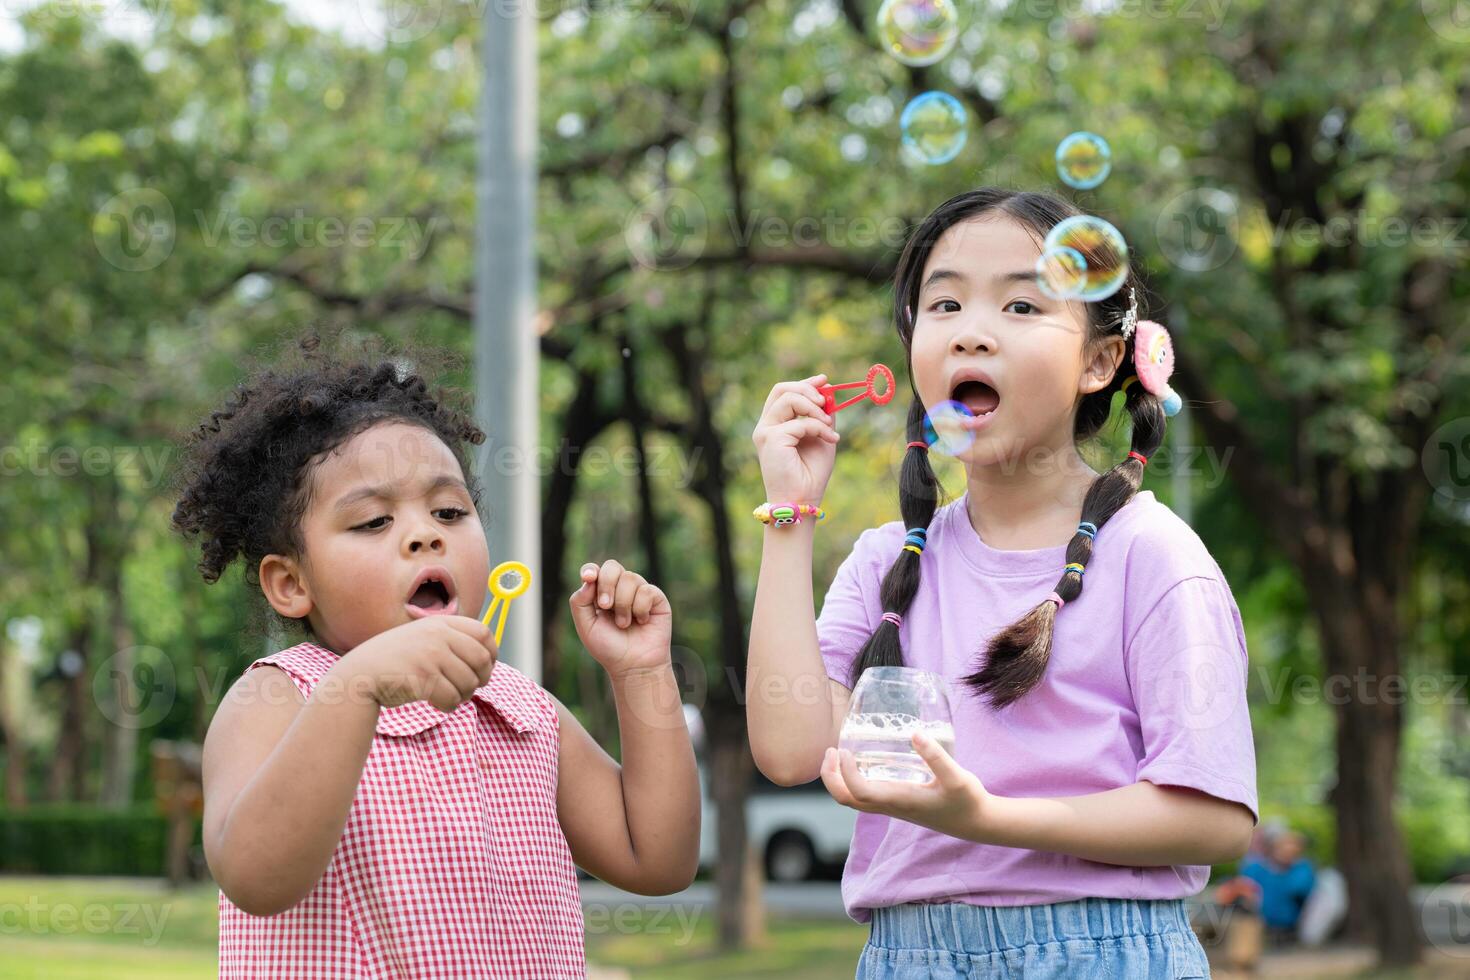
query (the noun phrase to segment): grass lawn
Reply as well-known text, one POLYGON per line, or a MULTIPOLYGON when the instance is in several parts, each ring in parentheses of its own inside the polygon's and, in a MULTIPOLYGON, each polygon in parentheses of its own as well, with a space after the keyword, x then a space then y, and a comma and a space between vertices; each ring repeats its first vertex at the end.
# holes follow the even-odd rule
MULTIPOLYGON (((94 980, 169 980, 217 976, 217 892, 213 886, 192 886, 175 892, 147 879, 0 877, 0 980, 94 980)), ((638 980, 788 977, 799 973, 804 979, 851 978, 866 930, 850 922, 772 922, 768 943, 760 950, 728 955, 713 954, 713 916, 705 911, 687 928, 674 920, 647 920, 645 925, 619 929, 610 921, 589 919, 587 941, 589 961, 625 969, 638 980)))
MULTIPOLYGON (((194 886, 172 893, 156 881, 140 879, 0 877, 0 980, 179 980, 217 976, 217 892, 213 886, 194 886)), ((589 913, 586 923, 589 962, 620 969, 636 980, 744 980, 799 976, 806 980, 850 980, 867 930, 849 921, 805 921, 771 917, 767 942, 760 949, 724 955, 714 952, 714 914, 704 909, 684 920, 637 910, 628 921, 589 913)), ((1470 958, 1430 950, 1419 969, 1394 973, 1373 971, 1365 950, 1357 963, 1343 951, 1325 951, 1320 962, 1291 956, 1268 958, 1260 975, 1279 978, 1368 977, 1397 980, 1459 980, 1470 977, 1470 958)))
POLYGON ((589 962, 625 969, 635 980, 741 980, 799 976, 806 980, 851 980, 868 928, 847 920, 835 921, 771 920, 764 948, 722 955, 714 951, 714 916, 709 913, 700 915, 691 934, 675 927, 660 935, 596 933, 589 929, 587 944, 589 962))

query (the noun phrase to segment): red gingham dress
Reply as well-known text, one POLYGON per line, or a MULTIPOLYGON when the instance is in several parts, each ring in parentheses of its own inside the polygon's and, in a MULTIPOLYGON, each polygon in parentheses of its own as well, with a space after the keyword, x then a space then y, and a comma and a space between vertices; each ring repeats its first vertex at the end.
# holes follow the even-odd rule
MULTIPOLYGON (((263 918, 243 912, 220 892, 220 978, 545 978, 555 980, 585 976, 582 914, 574 866, 556 811, 559 728, 554 701, 534 683, 504 662, 495 664, 490 682, 448 716, 423 700, 382 710, 342 836, 323 876, 301 902, 283 913, 263 918)), ((286 671, 306 698, 338 658, 334 653, 308 642, 253 662, 247 671, 268 663, 286 671)))

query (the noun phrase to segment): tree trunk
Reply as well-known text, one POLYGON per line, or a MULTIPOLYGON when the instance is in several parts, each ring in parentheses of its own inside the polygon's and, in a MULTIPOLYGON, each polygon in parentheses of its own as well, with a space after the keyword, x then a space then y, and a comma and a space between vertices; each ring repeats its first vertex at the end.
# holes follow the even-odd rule
MULTIPOLYGON (((114 652, 109 660, 111 677, 110 694, 113 700, 111 719, 103 723, 103 770, 99 801, 104 806, 122 808, 132 802, 134 781, 136 773, 139 727, 136 722, 137 712, 147 708, 147 700, 135 705, 134 676, 137 665, 133 631, 127 620, 119 581, 111 599, 110 632, 114 652)), ((145 698, 158 696, 156 692, 145 692, 145 698)))
MULTIPOLYGON (((746 651, 746 619, 740 603, 731 524, 727 503, 723 443, 705 385, 704 350, 690 344, 688 325, 679 325, 667 332, 668 345, 690 398, 692 414, 687 444, 696 462, 693 488, 709 511, 717 579, 716 599, 719 615, 719 680, 710 684, 704 716, 711 747, 713 795, 716 804, 720 853, 716 876, 719 899, 719 939, 722 950, 740 949, 764 935, 763 906, 759 899, 760 877, 745 874, 748 840, 745 805, 754 766, 750 751, 743 699, 746 651)), ((706 309, 697 322, 707 322, 710 310, 706 309)))
POLYGON ((715 870, 715 882, 717 894, 717 927, 719 947, 724 950, 743 949, 759 944, 765 936, 764 914, 760 903, 761 873, 751 874, 751 864, 760 858, 750 852, 745 807, 749 786, 754 773, 754 763, 749 748, 743 709, 739 704, 706 712, 711 764, 711 795, 716 808, 718 852, 715 870))
POLYGON ((1418 962, 1421 942, 1418 915, 1412 899, 1413 874, 1394 815, 1401 736, 1401 691, 1386 687, 1387 678, 1401 678, 1396 617, 1382 595, 1308 572, 1324 648, 1325 694, 1332 704, 1336 720, 1337 782, 1331 794, 1338 836, 1337 854, 1349 891, 1348 932, 1376 948, 1381 966, 1404 966, 1418 962))
POLYGON ((575 500, 579 462, 587 447, 610 422, 597 408, 597 376, 587 372, 579 372, 577 393, 565 411, 561 427, 562 436, 547 480, 542 511, 541 543, 544 581, 542 589, 542 686, 555 693, 561 685, 564 672, 560 641, 563 621, 562 606, 569 591, 562 571, 569 538, 567 524, 570 510, 575 500))
POLYGON ((0 738, 5 746, 4 800, 7 807, 22 810, 27 804, 25 779, 27 763, 25 745, 21 737, 19 721, 11 716, 9 705, 10 700, 6 683, 8 673, 13 675, 12 679, 28 677, 28 672, 22 663, 12 663, 10 656, 10 646, 0 641, 0 738))
POLYGON ((77 801, 82 799, 85 780, 85 723, 87 714, 88 686, 87 654, 90 646, 87 621, 71 628, 65 650, 73 651, 81 657, 80 668, 73 676, 62 676, 62 704, 61 721, 54 760, 47 781, 47 799, 52 802, 77 801))

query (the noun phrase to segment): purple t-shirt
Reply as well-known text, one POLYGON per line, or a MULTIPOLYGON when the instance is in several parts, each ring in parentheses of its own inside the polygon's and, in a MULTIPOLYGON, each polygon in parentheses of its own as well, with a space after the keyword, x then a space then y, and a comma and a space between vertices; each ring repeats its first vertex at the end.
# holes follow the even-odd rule
MULTIPOLYGON (((1054 587, 1066 562, 1065 546, 1023 551, 996 550, 983 542, 968 519, 965 497, 939 509, 928 531, 920 588, 900 630, 906 664, 935 672, 948 679, 956 734, 955 758, 996 795, 1019 797, 1063 797, 1096 793, 1146 780, 1158 785, 1187 787, 1246 805, 1258 819, 1254 751, 1246 697, 1247 651, 1240 616, 1226 580, 1195 532, 1148 491, 1141 491, 1098 532, 1081 595, 1059 611, 1047 673, 1035 690, 998 712, 959 680, 974 670, 989 639, 1040 601, 1054 587)), ((842 883, 845 908, 856 921, 868 921, 872 908, 911 902, 956 902, 996 906, 1030 905, 1097 897, 1168 900, 1197 894, 1209 878, 1206 866, 1124 867, 1057 853, 972 843, 886 816, 861 813, 858 820, 842 883)), ((816 629, 828 675, 848 687, 851 662, 881 620, 880 582, 903 545, 904 528, 897 521, 862 533, 827 593, 816 629)))

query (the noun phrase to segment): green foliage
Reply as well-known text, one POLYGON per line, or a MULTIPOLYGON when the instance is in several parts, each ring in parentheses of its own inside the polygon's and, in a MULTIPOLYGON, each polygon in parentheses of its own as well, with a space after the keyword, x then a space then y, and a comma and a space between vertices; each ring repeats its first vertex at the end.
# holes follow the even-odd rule
MULTIPOLYGON (((0 810, 0 869, 12 874, 160 876, 165 872, 166 819, 151 805, 119 810, 76 804, 37 805, 23 810, 0 810)), ((200 843, 202 831, 196 821, 195 844, 200 843)))
MULTIPOLYGON (((689 456, 690 381, 668 353, 675 330, 705 357, 700 378, 726 452, 719 472, 732 522, 741 607, 748 610, 761 537, 747 511, 764 496, 748 434, 772 383, 821 371, 853 379, 879 359, 904 372, 882 278, 909 228, 943 198, 981 183, 1052 189, 1119 224, 1166 320, 1280 471, 1400 473, 1419 466, 1415 426, 1470 413, 1465 353, 1448 339, 1470 297, 1465 248, 1442 223, 1428 241, 1390 241, 1384 221, 1440 221, 1466 213, 1470 182, 1463 151, 1470 48, 1429 30, 1418 5, 1232 3, 1222 24, 1200 19, 1210 5, 1133 6, 1105 15, 1050 16, 1051 5, 965 3, 963 40, 943 65, 915 74, 875 51, 866 22, 877 5, 774 0, 745 9, 730 37, 738 118, 733 147, 721 93, 729 63, 719 40, 730 4, 673 5, 683 17, 595 4, 541 22, 537 251, 547 352, 540 384, 543 445, 555 446, 584 373, 594 379, 596 410, 611 419, 594 444, 616 452, 631 444, 619 367, 628 346, 664 468, 652 474, 660 555, 682 645, 722 684, 711 520, 687 480, 713 461, 689 456), (1195 274, 1169 258, 1158 228, 1172 200, 1194 186, 1221 187, 1239 200, 1238 246, 1218 268, 1195 274), (970 143, 953 165, 915 169, 898 153, 897 114, 925 86, 954 91, 972 111, 970 143), (1058 140, 1078 127, 1103 132, 1114 148, 1114 174, 1097 191, 1071 192, 1057 182, 1050 156, 1058 140), (651 263, 635 251, 639 218, 675 195, 691 209, 692 231, 651 263), (1423 311, 1409 301, 1410 273, 1443 262, 1445 300, 1423 311), (803 248, 802 218, 840 270, 780 261, 803 248), (1353 232, 1338 246, 1311 229, 1344 218, 1353 232), (734 210, 732 149, 745 211, 734 210)), ((0 364, 20 365, 0 388, 0 429, 8 446, 170 450, 186 427, 216 405, 262 347, 317 320, 470 353, 479 5, 448 3, 423 35, 382 45, 314 30, 265 0, 222 6, 191 1, 158 6, 146 46, 118 42, 69 3, 27 12, 25 46, 0 58, 0 364), (169 254, 150 268, 125 268, 145 240, 107 209, 116 194, 160 193, 173 213, 169 254), (366 221, 365 241, 332 235, 366 221)), ((68 477, 48 465, 0 480, 0 620, 36 614, 47 629, 36 677, 49 676, 68 645, 87 645, 89 680, 109 653, 108 618, 118 608, 136 643, 163 651, 181 679, 176 704, 150 736, 199 737, 222 690, 261 646, 243 631, 248 588, 237 572, 206 589, 168 526, 168 484, 119 467, 68 477)), ((1194 522, 1233 583, 1255 662, 1273 679, 1322 674, 1308 596, 1238 491, 1229 460, 1191 480, 1194 522)), ((892 407, 843 413, 844 438, 813 570, 820 593, 860 530, 897 517, 895 482, 902 444, 901 396, 892 407)), ((1470 672, 1470 606, 1464 513, 1434 505, 1421 536, 1405 655, 1410 671, 1470 672)), ((1268 693, 1252 675, 1263 804, 1327 839, 1325 781, 1332 765, 1329 714, 1268 693)), ((634 477, 607 466, 581 473, 561 574, 609 554, 644 565, 634 477)), ((1453 740, 1428 763, 1404 768, 1405 823, 1421 874, 1466 842, 1432 829, 1464 802, 1453 740)), ((581 710, 599 711, 598 671, 573 652, 557 692, 581 710)), ((31 794, 42 793, 55 725, 26 733, 31 794)), ((1464 731, 1463 708, 1410 705, 1408 714, 1443 732, 1464 731)), ((37 681, 36 700, 59 717, 59 684, 37 681)), ((1115 431, 1090 451, 1101 464, 1120 455, 1115 431)), ((1147 486, 1172 502, 1179 488, 1151 473, 1147 486)), ((960 493, 964 474, 941 463, 946 488, 960 493)))

